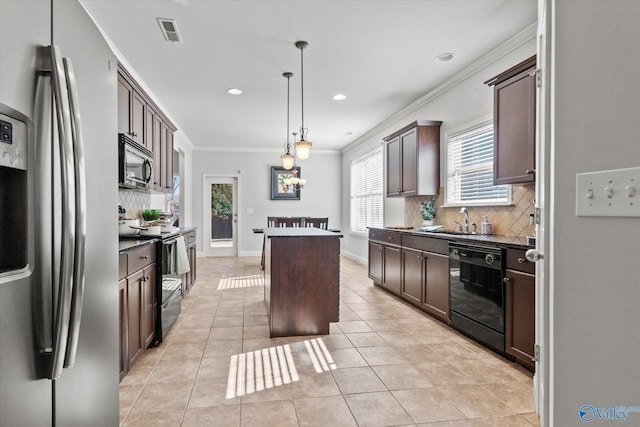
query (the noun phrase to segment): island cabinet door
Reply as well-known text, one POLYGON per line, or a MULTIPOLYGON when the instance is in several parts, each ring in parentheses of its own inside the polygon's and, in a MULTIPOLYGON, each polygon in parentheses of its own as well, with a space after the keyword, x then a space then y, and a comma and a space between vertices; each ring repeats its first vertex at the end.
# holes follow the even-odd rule
POLYGON ((339 321, 339 285, 340 263, 339 257, 340 243, 338 238, 297 236, 292 238, 277 236, 268 238, 265 247, 265 298, 269 315, 270 336, 323 335, 329 333, 329 323, 339 321))

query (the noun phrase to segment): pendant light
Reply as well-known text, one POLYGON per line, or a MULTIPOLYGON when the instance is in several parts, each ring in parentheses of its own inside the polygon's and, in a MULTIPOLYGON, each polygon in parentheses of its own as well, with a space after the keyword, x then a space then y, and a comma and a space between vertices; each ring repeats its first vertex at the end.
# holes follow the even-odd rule
POLYGON ((290 72, 286 72, 282 74, 287 80, 287 127, 286 131, 287 137, 287 141, 284 145, 285 149, 285 153, 281 157, 282 163, 282 167, 286 170, 290 170, 294 165, 295 157, 290 153, 289 132, 289 105, 290 79, 294 74, 290 72))
POLYGON ((305 139, 308 129, 304 127, 304 90, 303 57, 303 51, 309 44, 305 41, 296 41, 295 46, 300 49, 301 55, 301 104, 302 117, 300 131, 300 140, 294 144, 297 157, 302 160, 307 159, 309 156, 312 143, 305 139))

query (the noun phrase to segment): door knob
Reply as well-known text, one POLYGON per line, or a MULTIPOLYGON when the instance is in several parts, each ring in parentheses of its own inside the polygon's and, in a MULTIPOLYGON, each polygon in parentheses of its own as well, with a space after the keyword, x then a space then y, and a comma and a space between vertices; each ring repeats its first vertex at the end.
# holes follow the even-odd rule
POLYGON ((530 249, 526 251, 525 256, 528 261, 532 262, 536 262, 543 258, 543 254, 536 249, 530 249))

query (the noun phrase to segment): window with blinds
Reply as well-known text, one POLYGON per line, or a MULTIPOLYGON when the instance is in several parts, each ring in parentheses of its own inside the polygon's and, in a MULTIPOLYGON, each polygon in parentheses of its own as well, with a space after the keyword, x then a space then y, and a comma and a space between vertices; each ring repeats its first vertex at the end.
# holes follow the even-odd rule
POLYGON ((357 233, 367 233, 367 227, 381 227, 383 223, 383 153, 382 146, 356 159, 351 162, 350 225, 351 231, 357 233))
POLYGON ((493 123, 489 122, 453 135, 447 138, 447 176, 445 205, 502 205, 511 203, 511 187, 507 185, 493 186, 493 165, 494 143, 493 123))

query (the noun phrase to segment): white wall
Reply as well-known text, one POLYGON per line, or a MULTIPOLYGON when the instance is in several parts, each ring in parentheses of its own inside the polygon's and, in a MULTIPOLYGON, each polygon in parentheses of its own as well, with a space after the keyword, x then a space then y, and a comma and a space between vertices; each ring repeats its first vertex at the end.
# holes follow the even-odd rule
MULTIPOLYGON (((505 53, 502 48, 488 56, 496 56, 485 66, 475 68, 481 68, 466 78, 453 76, 452 80, 463 80, 438 95, 431 97, 427 94, 427 101, 417 108, 411 108, 408 112, 398 115, 377 128, 374 132, 343 150, 342 171, 343 178, 342 191, 343 216, 342 220, 346 233, 349 226, 350 162, 364 153, 373 149, 381 143, 383 138, 415 120, 441 120, 441 149, 444 149, 444 141, 447 133, 466 126, 475 121, 491 118, 493 113, 493 89, 484 84, 485 81, 536 53, 535 31, 533 27, 518 39, 516 48, 505 53)), ((368 256, 367 251, 367 236, 345 233, 342 253, 366 264, 368 256)), ((385 198, 384 225, 391 226, 404 225, 404 198, 385 198)), ((466 75, 469 71, 462 71, 459 75, 466 75)), ((441 153, 441 164, 445 156, 441 153)), ((442 164, 441 171, 445 171, 442 164)), ((444 181, 441 177, 441 186, 444 181)), ((437 88, 434 93, 439 92, 437 88)))
POLYGON ((174 150, 178 151, 180 155, 180 163, 179 167, 181 191, 180 204, 180 226, 198 226, 193 219, 194 210, 193 203, 194 196, 193 193, 193 177, 191 173, 191 169, 193 146, 188 137, 179 128, 174 135, 174 150))
MULTIPOLYGON (((553 426, 584 426, 578 415, 579 407, 588 404, 600 408, 640 405, 640 218, 613 218, 575 217, 575 174, 581 172, 640 166, 640 58, 638 54, 640 1, 604 1, 556 1, 553 45, 555 49, 552 92, 555 99, 552 132, 552 253, 547 255, 551 272, 552 369, 551 390, 553 426)), ((625 425, 640 425, 640 413, 631 413, 625 425)), ((598 425, 618 425, 619 421, 593 421, 598 425)))
MULTIPOLYGON (((340 195, 341 187, 341 177, 340 172, 341 156, 339 152, 326 153, 313 149, 308 160, 297 161, 297 166, 301 166, 301 176, 309 180, 301 192, 300 201, 282 200, 270 200, 270 166, 280 166, 280 152, 243 152, 193 151, 191 173, 193 195, 191 204, 193 224, 202 230, 202 191, 203 174, 224 176, 234 176, 239 174, 238 203, 238 252, 239 256, 260 255, 262 247, 262 236, 253 234, 252 229, 266 226, 267 216, 309 216, 329 218, 329 228, 342 229, 340 195), (254 214, 248 214, 246 209, 254 209, 254 214)), ((197 245, 199 253, 203 251, 203 236, 199 231, 197 245)))

